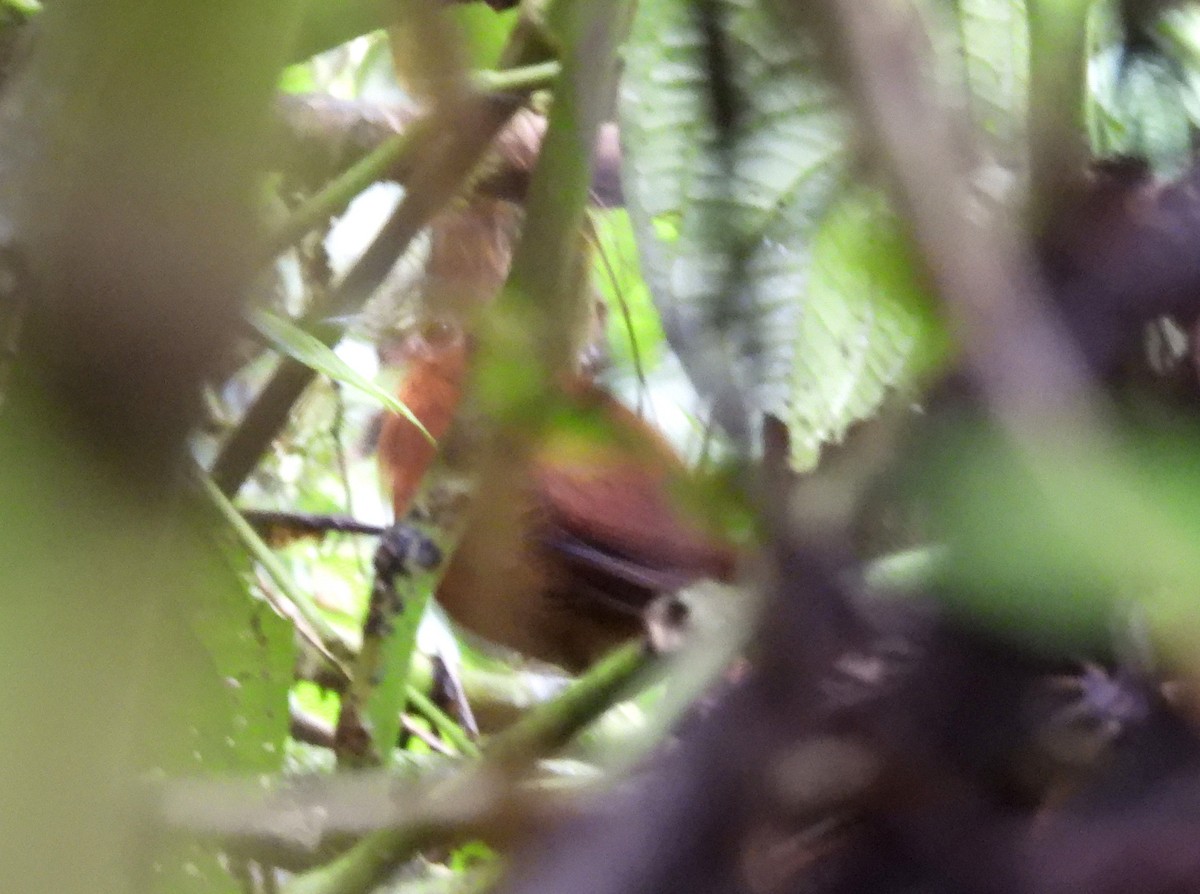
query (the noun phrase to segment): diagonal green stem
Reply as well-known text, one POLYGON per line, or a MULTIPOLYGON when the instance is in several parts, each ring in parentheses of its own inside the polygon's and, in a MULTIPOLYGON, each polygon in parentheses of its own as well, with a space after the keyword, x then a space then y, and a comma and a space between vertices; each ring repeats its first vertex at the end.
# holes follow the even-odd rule
MULTIPOLYGON (((478 789, 490 779, 510 780, 536 760, 561 747, 640 680, 647 680, 655 662, 642 645, 630 645, 614 652, 555 699, 539 707, 485 747, 483 765, 465 769, 457 779, 438 791, 439 800, 451 802, 456 798, 468 803, 478 797, 478 789)), ((296 876, 282 888, 283 894, 365 894, 375 888, 396 865, 421 849, 460 835, 465 831, 459 827, 455 836, 445 824, 428 821, 373 833, 327 865, 296 876)))

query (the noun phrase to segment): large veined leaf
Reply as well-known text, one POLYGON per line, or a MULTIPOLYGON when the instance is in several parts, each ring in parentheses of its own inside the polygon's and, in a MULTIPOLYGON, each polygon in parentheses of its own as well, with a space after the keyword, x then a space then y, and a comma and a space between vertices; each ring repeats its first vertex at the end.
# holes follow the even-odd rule
MULTIPOLYGON (((853 422, 873 414, 890 389, 909 385, 945 357, 945 336, 914 277, 898 230, 881 202, 850 198, 830 213, 844 185, 844 125, 799 39, 772 19, 767 0, 647 0, 640 5, 629 43, 621 103, 626 195, 646 277, 678 353, 690 373, 687 338, 712 327, 713 309, 723 301, 757 325, 754 341, 743 340, 736 348, 754 347, 756 408, 779 414, 789 425, 799 467, 813 463, 822 444, 840 437, 853 422), (734 111, 722 131, 712 123, 721 94, 734 111)), ((936 45, 941 82, 962 105, 988 169, 1021 176, 1026 165, 1030 54, 1027 0, 958 0, 925 6, 936 45)))
POLYGON ((798 324, 794 373, 786 419, 792 432, 792 464, 801 469, 814 465, 822 444, 841 439, 852 422, 871 416, 890 390, 918 384, 923 375, 937 368, 947 354, 947 338, 930 297, 920 282, 898 225, 880 199, 851 193, 836 205, 822 226, 813 245, 807 298, 798 324))
MULTIPOLYGON (((736 104, 737 127, 731 144, 711 124, 710 66, 704 26, 691 0, 648 0, 639 4, 627 50, 620 105, 627 203, 637 236, 645 275, 675 342, 685 333, 709 332, 714 303, 722 299, 736 245, 744 295, 738 296, 741 315, 757 322, 756 395, 759 407, 781 413, 787 402, 797 314, 804 294, 811 236, 842 177, 843 121, 832 106, 830 89, 813 74, 793 35, 784 32, 762 4, 748 0, 717 0, 708 6, 715 12, 722 52, 736 104)), ((674 344, 686 367, 695 375, 686 345, 674 344)))
MULTIPOLYGON (((674 313, 701 327, 731 262, 719 254, 738 250, 751 313, 758 324, 758 407, 781 416, 791 431, 795 466, 812 466, 823 443, 840 438, 851 424, 874 413, 890 388, 909 383, 943 356, 943 337, 915 277, 902 240, 883 203, 858 197, 836 202, 843 185, 843 123, 828 91, 801 53, 795 35, 783 34, 762 6, 747 0, 720 0, 723 41, 740 108, 735 136, 722 144, 710 120, 709 77, 702 29, 688 0, 652 0, 641 5, 633 31, 622 95, 622 124, 627 156, 626 191, 648 281, 666 317, 674 313), (716 216, 736 233, 724 243, 712 236, 709 218, 716 216)), ((985 65, 981 52, 972 65, 985 65)))

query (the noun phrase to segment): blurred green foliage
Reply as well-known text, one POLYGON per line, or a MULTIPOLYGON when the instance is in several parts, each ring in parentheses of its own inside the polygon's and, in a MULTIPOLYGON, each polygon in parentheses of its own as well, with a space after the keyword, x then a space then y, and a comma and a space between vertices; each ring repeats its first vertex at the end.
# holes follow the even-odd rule
MULTIPOLYGON (((895 394, 912 401, 952 361, 952 342, 899 222, 879 194, 862 184, 842 113, 808 50, 774 20, 769 3, 716 0, 730 71, 715 73, 691 2, 642 0, 620 54, 624 65, 619 106, 629 210, 595 212, 592 283, 608 306, 606 334, 617 374, 648 378, 656 400, 690 405, 653 376, 687 355, 688 344, 668 343, 661 315, 706 328, 728 285, 753 347, 754 409, 777 413, 790 427, 793 465, 806 469, 895 394), (737 123, 724 134, 712 124, 712 77, 725 75, 737 100, 737 123)), ((0 634, 9 771, 0 776, 14 829, 0 855, 5 890, 125 891, 120 861, 137 837, 131 780, 150 768, 160 775, 264 774, 329 765, 287 736, 291 707, 333 722, 339 697, 296 675, 314 649, 281 614, 295 609, 237 545, 178 507, 141 503, 92 461, 94 444, 72 442, 62 413, 19 396, 5 412, 35 435, 0 439, 0 494, 8 512, 0 565, 9 569, 0 634), (73 851, 70 868, 55 863, 64 839, 73 851)), ((930 499, 930 528, 949 552, 928 575, 947 602, 1056 648, 1104 646, 1123 612, 1140 613, 1170 655, 1194 668, 1200 455, 1193 428, 1120 428, 1100 453, 1016 454, 1005 436, 976 420, 962 420, 932 433, 919 474, 930 499)), ((161 215, 214 189, 250 200, 251 176, 271 161, 258 140, 273 89, 365 95, 385 80, 390 63, 380 3, 312 0, 296 46, 332 53, 319 61, 259 52, 287 29, 286 3, 261 12, 195 3, 182 12, 133 4, 56 3, 46 12, 44 62, 53 102, 34 106, 36 139, 6 148, 61 160, 68 184, 90 189, 109 175, 161 215), (245 153, 231 174, 224 169, 233 148, 245 153)), ((545 381, 532 359, 566 305, 560 287, 586 192, 585 140, 607 111, 582 76, 598 61, 567 56, 554 102, 549 149, 535 181, 532 234, 509 292, 529 301, 483 375, 496 407, 534 408, 523 418, 585 438, 603 427, 540 401, 545 381)), ((322 373, 241 498, 259 506, 386 520, 369 445, 370 417, 391 399, 371 382, 378 371, 369 361, 315 347, 289 323, 258 315, 259 329, 275 347, 322 373)), ((1026 5, 1016 0, 962 0, 927 6, 938 84, 955 94, 982 141, 977 184, 982 204, 1012 202, 1024 183, 1028 72, 1030 47, 1026 5)), ((1095 151, 1145 153, 1160 171, 1175 171, 1190 158, 1195 137, 1198 25, 1191 9, 1162 23, 1159 43, 1134 55, 1102 17, 1093 23, 1085 114, 1095 151)), ((515 715, 561 688, 561 677, 460 644, 434 609, 408 615, 374 708, 374 727, 388 757, 428 754, 430 745, 398 734, 409 680, 429 676, 422 655, 441 649, 462 664, 467 684, 515 715)), ((281 565, 343 647, 358 645, 369 577, 369 544, 336 534, 280 548, 281 565)), ((579 754, 602 764, 604 746, 645 730, 648 715, 676 718, 715 668, 693 666, 690 688, 652 691, 591 729, 579 754)), ((186 843, 156 882, 163 890, 226 891, 237 888, 228 854, 186 843)), ((473 69, 495 68, 517 17, 473 5, 453 9, 473 69)), ((447 851, 450 870, 464 874, 493 861, 489 848, 469 843, 447 851)), ((67 214, 79 193, 65 188, 50 208, 67 214)), ((176 336, 188 316, 157 321, 176 336)), ((563 763, 562 778, 575 779, 580 765, 563 763)), ((568 54, 596 46, 565 40, 568 54)))

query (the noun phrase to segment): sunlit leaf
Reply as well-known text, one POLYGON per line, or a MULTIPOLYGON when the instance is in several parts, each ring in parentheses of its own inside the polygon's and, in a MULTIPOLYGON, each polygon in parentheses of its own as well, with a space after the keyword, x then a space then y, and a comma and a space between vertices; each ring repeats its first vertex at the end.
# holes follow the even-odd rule
POLYGON ((252 325, 279 350, 333 380, 364 393, 385 408, 409 419, 430 441, 434 440, 410 409, 395 397, 354 370, 331 349, 318 339, 294 324, 276 315, 261 311, 251 311, 249 315, 252 325))
POLYGON ((644 372, 654 367, 662 355, 664 340, 661 321, 641 272, 633 230, 627 213, 621 209, 593 215, 597 241, 593 278, 608 308, 607 324, 608 342, 617 366, 644 372))
POLYGON ((1194 89, 1182 76, 1182 72, 1172 60, 1153 54, 1126 55, 1122 47, 1111 47, 1092 61, 1089 72, 1094 107, 1089 121, 1093 143, 1100 156, 1124 155, 1145 158, 1159 171, 1176 174, 1191 158, 1196 96, 1194 89))
MULTIPOLYGON (((731 267, 730 245, 739 245, 747 295, 741 306, 758 325, 759 405, 779 412, 786 402, 791 381, 795 326, 803 307, 811 237, 841 179, 844 129, 827 87, 798 48, 795 35, 787 33, 760 3, 723 1, 714 4, 724 28, 722 36, 737 102, 738 133, 727 155, 710 120, 710 97, 703 28, 688 0, 650 0, 639 5, 627 51, 620 108, 625 158, 625 192, 647 280, 665 317, 678 319, 681 331, 703 331, 731 267)), ((687 351, 679 351, 686 367, 687 351)))
POLYGON ((904 387, 914 392, 923 375, 935 370, 947 354, 947 338, 930 296, 918 280, 911 257, 895 221, 878 198, 851 195, 838 204, 815 238, 808 294, 797 330, 794 376, 785 418, 792 433, 793 464, 802 469, 814 464, 822 444, 839 440, 853 422, 871 416, 889 390, 904 387))
POLYGON ((317 81, 312 68, 309 64, 301 63, 285 67, 280 79, 279 88, 281 92, 293 94, 312 92, 317 89, 317 81))

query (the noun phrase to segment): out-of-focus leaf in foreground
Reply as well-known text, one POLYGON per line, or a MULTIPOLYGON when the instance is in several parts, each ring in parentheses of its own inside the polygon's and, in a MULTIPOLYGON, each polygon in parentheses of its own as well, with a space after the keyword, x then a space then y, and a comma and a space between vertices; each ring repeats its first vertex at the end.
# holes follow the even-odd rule
POLYGON ((1060 452, 1048 450, 1038 457, 1018 457, 992 429, 960 420, 932 435, 926 486, 936 489, 933 526, 952 548, 953 559, 945 569, 945 594, 950 603, 1053 648, 1101 648, 1112 639, 1113 625, 1132 609, 1149 622, 1150 632, 1194 673, 1194 650, 1179 645, 1193 643, 1198 632, 1192 583, 1200 576, 1200 553, 1195 546, 1200 536, 1200 479, 1194 427, 1184 426, 1172 432, 1125 431, 1104 450, 1060 452))

